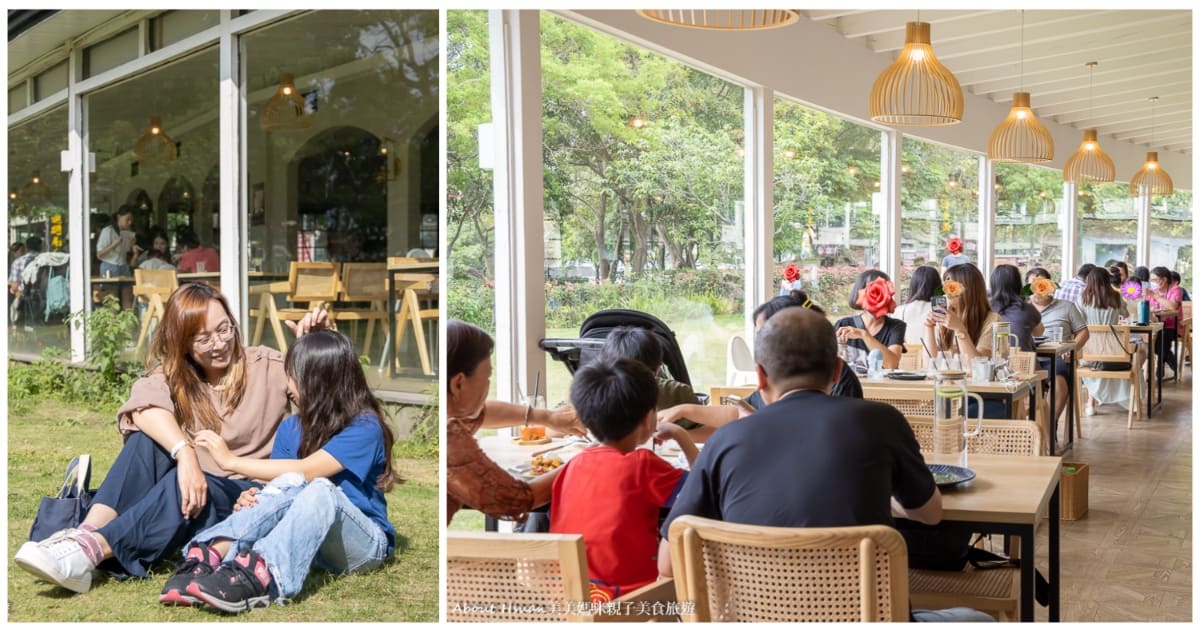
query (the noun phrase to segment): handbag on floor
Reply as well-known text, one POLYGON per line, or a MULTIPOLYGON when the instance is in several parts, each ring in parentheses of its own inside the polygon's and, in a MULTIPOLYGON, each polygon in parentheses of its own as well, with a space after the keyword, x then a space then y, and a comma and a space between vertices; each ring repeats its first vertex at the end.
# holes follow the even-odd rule
POLYGON ((30 533, 29 540, 36 542, 44 540, 59 530, 76 527, 83 521, 92 503, 95 492, 90 489, 91 467, 91 457, 87 453, 73 458, 68 465, 63 482, 57 495, 42 497, 30 533))

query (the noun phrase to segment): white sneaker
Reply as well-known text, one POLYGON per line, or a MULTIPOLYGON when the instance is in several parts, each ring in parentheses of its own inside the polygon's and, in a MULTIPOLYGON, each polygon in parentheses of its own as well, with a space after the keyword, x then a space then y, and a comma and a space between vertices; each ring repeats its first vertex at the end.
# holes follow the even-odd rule
POLYGON ((64 528, 53 533, 48 537, 42 541, 38 541, 41 543, 46 543, 65 538, 70 538, 80 531, 78 528, 64 528))
POLYGON ((96 568, 88 559, 82 546, 72 538, 64 537, 47 539, 41 543, 25 542, 14 558, 17 565, 34 575, 62 587, 78 593, 85 593, 90 590, 96 568))

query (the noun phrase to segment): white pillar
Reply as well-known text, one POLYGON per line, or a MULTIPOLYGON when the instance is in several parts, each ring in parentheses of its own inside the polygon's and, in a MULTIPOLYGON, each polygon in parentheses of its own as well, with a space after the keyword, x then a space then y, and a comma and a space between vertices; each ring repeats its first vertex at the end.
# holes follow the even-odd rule
POLYGON ((497 397, 502 400, 518 401, 521 394, 531 393, 535 374, 545 371, 545 354, 537 344, 545 335, 545 290, 544 271, 540 38, 540 15, 538 11, 492 10, 489 14, 491 89, 495 155, 493 176, 495 215, 496 296, 495 304, 497 397))
MULTIPOLYGON (((69 271, 69 288, 70 312, 75 313, 90 310, 90 242, 87 181, 91 162, 86 153, 83 97, 76 93, 75 86, 82 54, 81 49, 74 49, 69 52, 68 69, 68 156, 70 171, 68 178, 69 271)), ((70 361, 81 362, 85 360, 86 342, 83 328, 68 325, 70 332, 70 361)))
POLYGON ((1073 277, 1080 264, 1077 244, 1078 240, 1078 185, 1070 182, 1063 182, 1063 201, 1060 210, 1063 214, 1059 221, 1062 239, 1061 255, 1062 261, 1062 270, 1058 279, 1059 283, 1073 277))
POLYGON ((884 203, 880 218, 880 268, 891 277, 894 283, 899 283, 901 268, 901 171, 903 134, 894 130, 882 131, 880 174, 880 192, 884 203))
POLYGON ((978 196, 979 202, 979 224, 978 257, 977 264, 985 280, 990 279, 990 274, 995 265, 995 227, 996 199, 994 163, 982 154, 979 158, 978 196))
POLYGON ((774 277, 773 235, 774 231, 773 186, 773 89, 757 87, 744 89, 745 164, 744 169, 745 221, 744 225, 745 299, 745 337, 753 350, 754 328, 752 317, 754 309, 773 295, 774 277))
POLYGON ((1143 266, 1150 267, 1151 251, 1150 229, 1151 199, 1149 188, 1143 185, 1135 201, 1135 208, 1137 219, 1137 239, 1135 243, 1135 266, 1143 266))
POLYGON ((224 30, 219 39, 219 160, 219 186, 221 290, 241 327, 244 338, 249 332, 246 293, 246 227, 243 220, 242 200, 246 174, 242 168, 243 143, 240 125, 243 118, 244 102, 240 81, 241 57, 237 41, 230 30, 224 30))

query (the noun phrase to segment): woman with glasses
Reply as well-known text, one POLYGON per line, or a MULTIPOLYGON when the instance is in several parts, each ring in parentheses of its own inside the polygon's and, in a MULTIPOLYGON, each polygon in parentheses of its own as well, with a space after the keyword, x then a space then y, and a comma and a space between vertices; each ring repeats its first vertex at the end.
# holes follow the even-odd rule
MULTIPOLYGON (((50 582, 81 594, 91 589, 99 568, 116 575, 147 576, 147 569, 201 530, 230 516, 240 495, 256 483, 222 470, 205 449, 194 448, 191 437, 205 428, 219 433, 238 457, 269 457, 275 430, 290 409, 283 353, 266 347, 243 347, 226 298, 205 283, 182 284, 169 298, 147 360, 148 375, 135 382, 129 399, 117 412, 119 429, 126 442, 97 493, 88 514, 78 528, 62 530, 42 541, 25 543, 14 558, 18 566, 50 582)), ((326 313, 316 309, 296 324, 288 323, 297 337, 325 326, 326 313)))

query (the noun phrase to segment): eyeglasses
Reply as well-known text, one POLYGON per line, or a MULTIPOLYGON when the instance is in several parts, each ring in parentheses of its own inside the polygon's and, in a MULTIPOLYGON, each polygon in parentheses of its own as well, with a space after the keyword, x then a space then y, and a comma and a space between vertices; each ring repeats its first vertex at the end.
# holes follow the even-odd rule
POLYGON ((201 353, 206 353, 212 350, 217 340, 224 342, 230 341, 236 335, 236 327, 227 322, 218 327, 214 334, 196 337, 193 341, 193 349, 201 353))

